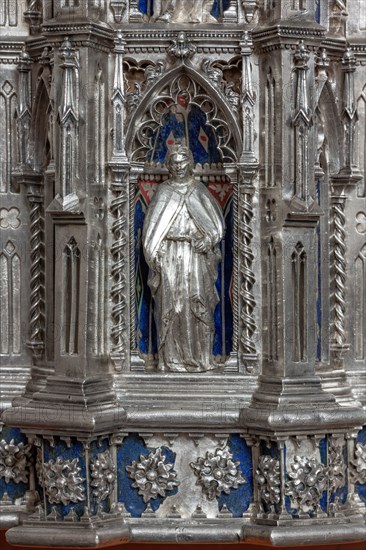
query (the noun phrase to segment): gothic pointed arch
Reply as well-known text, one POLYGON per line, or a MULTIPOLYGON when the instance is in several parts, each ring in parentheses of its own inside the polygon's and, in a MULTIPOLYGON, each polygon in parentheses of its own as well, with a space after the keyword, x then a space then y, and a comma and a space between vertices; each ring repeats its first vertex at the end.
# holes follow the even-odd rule
MULTIPOLYGON (((238 122, 219 89, 190 66, 185 65, 177 67, 166 73, 150 87, 145 92, 139 105, 130 119, 126 135, 127 155, 133 160, 139 162, 146 160, 160 164, 164 163, 164 153, 169 145, 169 137, 180 141, 191 142, 196 131, 199 144, 206 150, 206 156, 202 150, 201 155, 192 151, 195 158, 195 164, 207 164, 233 163, 239 158, 242 146, 242 138, 238 122), (161 129, 170 117, 174 128, 171 136, 166 124, 162 135, 161 129), (214 149, 218 149, 218 154, 214 155, 214 149), (160 150, 156 150, 158 145, 162 146, 160 150), (165 145, 161 142, 165 137, 165 145)), ((193 145, 189 143, 192 150, 193 145)))

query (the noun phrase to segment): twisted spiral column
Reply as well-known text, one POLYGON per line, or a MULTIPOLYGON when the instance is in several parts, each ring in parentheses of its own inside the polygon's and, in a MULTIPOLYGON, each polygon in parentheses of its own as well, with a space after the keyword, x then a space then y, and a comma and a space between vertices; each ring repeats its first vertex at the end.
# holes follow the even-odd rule
MULTIPOLYGON (((137 348, 136 336, 136 305, 135 282, 135 238, 130 238, 130 247, 129 251, 130 257, 130 286, 131 290, 130 295, 130 341, 131 351, 137 348)), ((134 235, 135 219, 135 190, 137 183, 137 179, 130 180, 129 195, 129 226, 131 234, 134 235)))
POLYGON ((112 311, 112 319, 111 338, 113 343, 112 348, 112 355, 118 356, 121 361, 125 362, 128 343, 128 337, 126 308, 128 304, 127 295, 127 280, 126 273, 128 249, 127 224, 128 220, 128 199, 127 188, 125 184, 118 183, 112 185, 112 190, 114 197, 111 203, 111 212, 114 218, 112 226, 113 242, 111 249, 112 259, 111 273, 113 281, 111 291, 111 297, 113 302, 112 311))
POLYGON ((235 196, 234 207, 233 232, 233 243, 234 251, 236 251, 233 256, 233 302, 232 306, 233 310, 233 352, 238 352, 239 344, 238 337, 239 339, 239 267, 239 222, 238 218, 239 210, 239 194, 238 185, 234 185, 234 192, 235 196))
POLYGON ((44 268, 43 245, 43 206, 42 197, 30 195, 29 200, 31 209, 30 212, 30 234, 31 256, 30 300, 30 337, 27 343, 35 355, 42 355, 44 348, 44 268))
POLYGON ((240 290, 241 304, 240 319, 242 327, 240 338, 243 353, 254 355, 256 354, 256 347, 253 341, 253 335, 256 329, 256 325, 253 312, 256 304, 252 290, 255 282, 255 277, 252 268, 254 257, 251 245, 253 238, 253 231, 251 226, 251 222, 253 217, 252 194, 245 187, 240 193, 240 205, 241 215, 239 218, 239 233, 240 269, 240 290))
POLYGON ((345 230, 345 224, 346 220, 344 212, 344 201, 340 201, 333 204, 333 215, 334 231, 333 236, 334 258, 334 311, 333 334, 333 343, 340 347, 344 346, 346 342, 345 327, 345 297, 346 267, 345 256, 346 248, 345 239, 346 235, 345 230))

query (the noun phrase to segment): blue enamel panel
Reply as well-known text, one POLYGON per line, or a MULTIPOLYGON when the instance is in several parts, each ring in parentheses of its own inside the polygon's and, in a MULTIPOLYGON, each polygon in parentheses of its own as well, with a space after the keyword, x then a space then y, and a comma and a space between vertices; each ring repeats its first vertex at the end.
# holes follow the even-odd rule
MULTIPOLYGON (((320 440, 319 445, 321 463, 325 465, 326 467, 327 461, 327 451, 328 439, 324 438, 320 440)), ((320 500, 320 505, 323 511, 326 512, 327 510, 327 491, 324 491, 322 496, 320 500)))
MULTIPOLYGON (((128 512, 134 517, 141 517, 141 514, 146 510, 147 504, 143 501, 143 497, 138 494, 138 489, 131 486, 134 482, 128 475, 126 466, 130 465, 134 460, 138 461, 141 455, 146 456, 156 449, 146 447, 142 438, 136 434, 132 434, 124 439, 123 443, 118 452, 118 501, 123 502, 128 512)), ((164 500, 170 496, 178 492, 178 486, 173 490, 167 492, 165 497, 159 496, 155 499, 150 500, 151 507, 155 512, 164 500)), ((168 448, 162 446, 162 452, 166 457, 166 462, 174 464, 176 455, 168 448)))
POLYGON ((260 455, 266 455, 270 456, 279 460, 280 458, 280 453, 277 445, 276 442, 270 442, 270 446, 266 446, 268 445, 262 440, 261 439, 260 446, 260 455))
MULTIPOLYGON (((18 499, 22 498, 25 494, 29 487, 28 483, 23 482, 15 483, 12 479, 7 482, 2 478, 0 480, 0 500, 6 492, 8 496, 13 502, 18 499)), ((4 426, 1 431, 0 438, 8 443, 10 443, 13 439, 15 444, 20 443, 27 444, 27 438, 21 432, 18 428, 12 428, 4 426)), ((29 481, 29 471, 27 468, 27 477, 29 481)))
POLYGON ((214 317, 215 331, 213 346, 213 356, 226 356, 230 354, 232 350, 233 320, 233 313, 230 293, 231 293, 233 256, 233 205, 231 201, 230 208, 225 218, 225 224, 226 230, 224 239, 220 246, 223 260, 219 263, 218 270, 218 277, 216 283, 216 287, 218 294, 221 298, 215 309, 214 317))
POLYGON ((148 5, 149 1, 147 0, 138 0, 138 9, 145 15, 149 14, 148 13, 148 5))
MULTIPOLYGON (((211 12, 211 14, 215 17, 219 18, 222 14, 221 13, 220 0, 214 0, 213 6, 211 12)), ((223 11, 227 10, 230 6, 230 0, 222 0, 222 7, 223 11)))
POLYGON ((319 23, 320 23, 321 7, 321 0, 315 0, 315 20, 319 23))
POLYGON ((361 430, 359 432, 357 438, 357 442, 363 444, 363 445, 366 444, 366 426, 361 430))
POLYGON ((154 162, 164 164, 168 150, 175 143, 185 141, 191 150, 195 163, 218 163, 222 162, 222 156, 219 148, 214 130, 207 122, 207 117, 203 110, 197 105, 191 103, 186 108, 184 117, 181 112, 176 112, 177 107, 174 103, 165 114, 162 119, 162 124, 157 130, 152 139, 152 150, 147 159, 154 162))
POLYGON ((228 446, 233 454, 234 460, 240 462, 239 468, 246 479, 246 483, 240 486, 236 489, 231 489, 229 494, 222 493, 217 499, 220 511, 225 504, 234 517, 241 517, 243 514, 249 507, 253 499, 253 481, 252 458, 251 450, 246 443, 244 439, 237 434, 233 434, 228 439, 228 446))
MULTIPOLYGON (((58 456, 64 460, 72 460, 78 457, 80 470, 78 475, 84 479, 83 485, 85 490, 85 500, 86 498, 86 469, 84 448, 82 443, 72 438, 70 447, 62 440, 55 438, 53 447, 46 439, 44 442, 44 462, 48 462, 50 460, 56 460, 58 456)), ((57 511, 62 516, 66 516, 73 508, 79 516, 83 515, 86 504, 86 500, 76 503, 70 503, 64 506, 62 503, 56 504, 50 504, 47 498, 47 513, 51 512, 52 507, 56 507, 57 511)))

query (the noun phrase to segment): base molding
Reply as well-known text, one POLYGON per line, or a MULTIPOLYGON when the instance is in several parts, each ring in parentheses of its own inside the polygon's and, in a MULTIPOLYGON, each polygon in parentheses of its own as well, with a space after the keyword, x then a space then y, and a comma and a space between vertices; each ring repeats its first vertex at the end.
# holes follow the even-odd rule
POLYGON ((124 523, 123 520, 110 519, 106 520, 100 519, 83 524, 76 524, 68 525, 63 522, 48 520, 35 524, 31 524, 26 521, 20 526, 9 529, 6 534, 6 539, 9 544, 18 545, 44 547, 48 548, 53 547, 58 547, 101 548, 130 542, 131 538, 129 526, 124 523))
POLYGON ((319 525, 308 525, 304 522, 303 524, 293 521, 293 525, 286 527, 278 526, 250 525, 245 527, 245 541, 248 542, 262 544, 271 544, 274 546, 286 546, 294 548, 300 546, 337 543, 346 542, 360 542, 366 539, 366 524, 342 523, 331 523, 319 525))
POLYGON ((272 526, 245 523, 242 518, 235 519, 201 520, 196 521, 178 520, 159 520, 155 518, 134 520, 114 519, 92 521, 86 525, 66 525, 65 522, 45 521, 38 525, 25 522, 22 526, 14 527, 7 532, 6 537, 9 544, 44 547, 78 547, 101 548, 129 542, 152 543, 236 543, 245 542, 292 547, 313 544, 324 544, 346 542, 360 542, 366 539, 366 525, 361 523, 339 523, 339 521, 325 521, 318 525, 309 524, 305 521, 298 520, 287 526, 272 526))

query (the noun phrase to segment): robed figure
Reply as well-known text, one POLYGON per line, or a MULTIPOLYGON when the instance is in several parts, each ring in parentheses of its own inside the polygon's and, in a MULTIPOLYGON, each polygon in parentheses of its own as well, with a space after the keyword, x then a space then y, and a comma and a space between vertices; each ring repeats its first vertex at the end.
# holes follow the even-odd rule
POLYGON ((149 283, 155 303, 155 319, 158 332, 159 364, 158 369, 163 370, 197 372, 209 370, 216 367, 212 355, 212 350, 214 331, 214 309, 219 300, 215 285, 220 254, 219 245, 224 233, 224 221, 220 207, 205 186, 193 178, 193 159, 190 151, 186 146, 179 145, 174 147, 168 152, 167 165, 171 175, 169 180, 159 185, 147 211, 143 229, 143 245, 145 257, 149 267, 149 283))
POLYGON ((154 14, 153 18, 158 21, 162 21, 176 23, 202 23, 213 22, 217 23, 216 19, 210 15, 213 4, 213 0, 154 0, 154 14))

